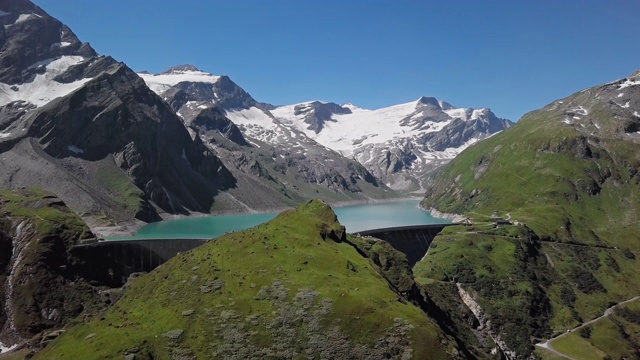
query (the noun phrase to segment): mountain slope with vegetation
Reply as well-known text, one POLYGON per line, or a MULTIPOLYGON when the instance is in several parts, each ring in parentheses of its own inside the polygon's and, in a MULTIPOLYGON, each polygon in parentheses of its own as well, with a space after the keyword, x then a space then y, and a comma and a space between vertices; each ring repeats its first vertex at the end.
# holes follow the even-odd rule
POLYGON ((442 359, 460 356, 455 341, 444 333, 407 294, 415 288, 410 269, 394 266, 389 262, 394 256, 380 257, 381 249, 356 238, 348 237, 330 207, 319 201, 311 201, 294 210, 284 212, 272 221, 244 231, 226 235, 189 252, 179 255, 149 274, 135 279, 128 287, 120 301, 107 311, 86 324, 70 328, 35 358, 45 359, 82 358, 116 358, 134 354, 131 358, 266 358, 417 358, 442 359))
POLYGON ((459 284, 450 291, 462 294, 461 287, 481 307, 495 334, 505 338, 508 346, 524 356, 532 350, 532 340, 547 337, 599 316, 612 303, 623 301, 638 295, 640 284, 637 259, 640 254, 638 211, 640 202, 640 71, 627 78, 587 89, 527 114, 513 127, 466 150, 447 166, 440 178, 428 191, 422 206, 444 212, 463 214, 472 219, 474 225, 449 228, 434 240, 427 259, 415 267, 416 275, 425 283, 443 281, 459 284), (499 225, 501 218, 509 219, 512 224, 499 225))

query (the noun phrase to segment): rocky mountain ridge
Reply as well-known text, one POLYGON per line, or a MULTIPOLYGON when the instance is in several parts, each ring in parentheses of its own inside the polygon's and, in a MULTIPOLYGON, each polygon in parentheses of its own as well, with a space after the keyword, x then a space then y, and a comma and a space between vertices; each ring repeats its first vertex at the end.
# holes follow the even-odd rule
POLYGON ((315 101, 285 106, 275 106, 258 102, 245 91, 225 76, 216 76, 202 71, 191 65, 181 65, 156 75, 143 72, 139 74, 155 92, 168 101, 188 124, 196 114, 209 107, 215 107, 237 126, 245 136, 259 142, 259 146, 272 146, 303 154, 313 148, 324 147, 356 161, 367 169, 372 175, 391 188, 404 191, 418 191, 424 188, 423 180, 430 173, 449 161, 465 148, 512 125, 510 121, 498 118, 488 109, 457 108, 447 103, 431 97, 423 97, 414 102, 373 110, 362 109, 350 104, 341 105, 327 102, 315 101))
POLYGON ((136 219, 148 222, 159 220, 162 213, 189 214, 193 212, 228 211, 242 212, 287 207, 313 196, 322 196, 332 201, 358 200, 394 196, 392 191, 378 185, 370 174, 356 163, 322 150, 319 158, 296 160, 278 148, 262 149, 259 156, 268 160, 260 160, 251 154, 250 145, 237 127, 214 109, 196 113, 177 112, 171 107, 188 109, 198 99, 219 96, 220 103, 228 107, 261 106, 227 77, 215 77, 189 66, 177 67, 157 76, 164 80, 178 73, 198 81, 172 85, 171 100, 158 97, 139 76, 125 65, 108 56, 98 55, 88 43, 81 43, 69 28, 27 0, 10 0, 0 4, 0 85, 0 164, 4 171, 0 175, 0 186, 12 188, 31 186, 45 189, 60 196, 68 205, 91 222, 92 226, 111 225, 136 219), (327 155, 339 164, 343 172, 326 167, 327 155), (263 164, 276 162, 275 167, 263 164), (279 172, 284 176, 270 175, 279 172))
POLYGON ((276 117, 293 127, 302 131, 322 144, 358 161, 389 186, 397 190, 414 191, 423 189, 423 180, 432 172, 455 157, 463 149, 512 125, 510 121, 498 118, 488 109, 457 108, 445 102, 432 97, 421 97, 417 101, 374 110, 361 109, 351 104, 339 105, 331 103, 313 102, 280 107, 272 110, 276 117))
MULTIPOLYGON (((238 179, 243 179, 265 190, 272 199, 286 197, 284 201, 292 203, 301 199, 320 195, 328 200, 351 199, 382 198, 394 196, 394 192, 380 183, 361 165, 323 146, 299 131, 285 126, 270 113, 271 106, 257 102, 254 98, 226 76, 216 76, 202 71, 191 65, 180 65, 155 75, 144 72, 139 74, 151 88, 169 104, 191 131, 201 137, 208 148, 219 157, 238 179)), ((244 202, 249 206, 256 206, 254 202, 274 202, 265 196, 244 202)))

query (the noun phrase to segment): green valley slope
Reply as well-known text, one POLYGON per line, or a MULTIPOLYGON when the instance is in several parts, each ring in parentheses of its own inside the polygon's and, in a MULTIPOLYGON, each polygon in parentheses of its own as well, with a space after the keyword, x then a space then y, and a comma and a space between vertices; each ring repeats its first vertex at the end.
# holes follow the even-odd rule
POLYGON ((380 250, 361 239, 348 237, 330 207, 319 201, 313 201, 279 215, 271 221, 251 229, 226 235, 189 252, 179 255, 152 272, 131 282, 119 302, 87 324, 71 328, 35 357, 40 359, 91 358, 198 358, 250 359, 257 358, 390 358, 442 359, 455 357, 459 354, 454 341, 445 335, 424 312, 405 297, 407 289, 415 286, 409 269, 392 271, 389 263, 382 268, 375 265, 387 261, 381 256, 367 257, 380 250))
POLYGON ((473 220, 474 225, 449 228, 434 240, 427 259, 414 268, 417 277, 426 284, 449 283, 450 294, 458 292, 455 282, 481 306, 495 333, 505 340, 507 347, 524 356, 530 352, 535 337, 547 337, 600 315, 608 305, 634 297, 640 293, 639 255, 640 251, 638 212, 640 205, 640 70, 630 77, 582 91, 527 114, 513 127, 466 150, 450 163, 436 183, 430 188, 422 205, 442 212, 464 214, 473 220), (494 225, 491 216, 511 219, 515 225, 494 225))

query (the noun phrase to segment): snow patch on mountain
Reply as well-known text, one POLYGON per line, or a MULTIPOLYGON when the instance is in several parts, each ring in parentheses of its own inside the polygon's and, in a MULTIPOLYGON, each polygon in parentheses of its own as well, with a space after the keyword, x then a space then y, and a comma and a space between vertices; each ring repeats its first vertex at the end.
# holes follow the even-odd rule
POLYGON ((62 41, 64 42, 60 42, 52 44, 52 47, 60 47, 58 48, 66 47, 72 44, 70 43, 72 42, 66 42, 62 41))
POLYGON ((0 354, 11 351, 12 350, 16 348, 17 348, 18 344, 15 344, 11 346, 8 346, 0 342, 0 354))
POLYGON ((176 85, 182 82, 195 82, 215 84, 220 78, 220 76, 213 75, 209 73, 198 70, 175 70, 167 73, 157 74, 151 74, 142 72, 138 74, 146 83, 149 88, 158 94, 161 94, 172 86, 176 85))
POLYGON ((15 22, 15 24, 26 21, 27 20, 33 16, 37 17, 41 17, 39 15, 31 13, 32 14, 20 14, 18 18, 15 22))
POLYGON ((29 69, 37 69, 44 68, 42 73, 38 73, 31 81, 16 85, 11 85, 0 83, 0 107, 14 101, 23 100, 31 103, 39 107, 44 105, 52 100, 66 95, 74 91, 79 88, 92 78, 85 78, 69 83, 61 83, 54 80, 54 78, 68 70, 71 66, 76 65, 85 60, 82 56, 62 56, 60 57, 39 62, 30 66, 29 69))
POLYGON ((623 89, 628 87, 640 85, 640 80, 637 80, 625 79, 625 81, 620 84, 618 88, 619 89, 623 89))
MULTIPOLYGON (((240 128, 245 136, 263 142, 280 146, 289 149, 298 149, 294 152, 300 153, 304 152, 304 146, 292 130, 288 128, 275 119, 268 111, 260 109, 254 106, 248 109, 230 110, 225 112, 225 116, 240 128)), ((304 143, 310 139, 302 139, 304 143)), ((255 146, 255 143, 249 142, 255 146)))
POLYGON ((76 154, 83 154, 85 151, 74 145, 70 145, 66 148, 70 151, 76 154))

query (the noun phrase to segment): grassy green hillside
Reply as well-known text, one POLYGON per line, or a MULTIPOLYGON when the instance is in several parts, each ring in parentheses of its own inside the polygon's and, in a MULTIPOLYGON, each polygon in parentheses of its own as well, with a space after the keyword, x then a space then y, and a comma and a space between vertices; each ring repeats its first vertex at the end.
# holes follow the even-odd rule
POLYGON ((605 317, 577 331, 566 335, 554 341, 552 346, 557 350, 573 358, 588 359, 601 359, 608 356, 613 359, 620 359, 624 358, 631 359, 640 357, 640 302, 637 301, 619 306, 609 317, 605 317))
POLYGON ((466 150, 447 166, 442 175, 428 191, 422 206, 444 212, 463 214, 472 219, 474 226, 449 228, 434 240, 427 259, 415 267, 416 278, 427 285, 435 281, 456 282, 469 291, 491 320, 495 331, 519 354, 530 352, 536 337, 547 337, 599 316, 610 303, 623 301, 640 294, 639 256, 640 160, 640 86, 632 85, 638 76, 585 90, 526 115, 513 127, 466 150), (494 226, 491 216, 509 219, 516 225, 494 226))
POLYGON ((392 289, 401 286, 402 271, 383 272, 377 265, 382 259, 371 260, 348 241, 332 210, 323 202, 311 201, 294 210, 284 212, 272 221, 245 231, 229 234, 187 253, 179 255, 149 274, 138 278, 129 284, 121 300, 103 314, 86 324, 71 328, 35 357, 41 359, 81 358, 86 359, 122 358, 128 355, 135 359, 162 358, 356 358, 387 358, 446 359, 458 354, 454 344, 421 310, 392 289))
POLYGON ((0 212, 1 220, 8 223, 10 219, 14 222, 27 221, 31 221, 35 224, 35 229, 38 235, 43 236, 49 235, 53 232, 60 231, 67 237, 73 238, 75 240, 84 238, 86 234, 91 235, 87 226, 80 218, 67 208, 63 202, 55 196, 39 189, 28 189, 16 190, 0 189, 0 212))

